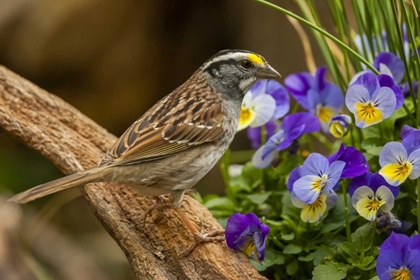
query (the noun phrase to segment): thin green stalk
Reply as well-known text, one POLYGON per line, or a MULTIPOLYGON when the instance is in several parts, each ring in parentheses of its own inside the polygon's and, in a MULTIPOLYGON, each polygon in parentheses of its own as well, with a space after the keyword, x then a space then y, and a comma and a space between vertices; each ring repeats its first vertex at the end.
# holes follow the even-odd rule
POLYGON ((420 233, 420 178, 418 178, 417 181, 417 232, 420 233))
MULTIPOLYGON (((397 28, 398 38, 400 50, 400 55, 404 64, 405 69, 409 69, 408 65, 408 61, 404 51, 404 40, 403 35, 401 31, 401 29, 399 25, 397 11, 397 7, 395 1, 391 1, 392 3, 392 12, 394 17, 395 25, 397 28)), ((419 106, 416 101, 416 99, 414 95, 414 91, 410 75, 409 76, 408 70, 406 74, 406 75, 413 101, 413 105, 414 104, 418 106, 415 106, 415 112, 418 120, 420 120, 419 112, 418 110, 419 106)), ((417 125, 418 123, 416 119, 417 125)))
MULTIPOLYGON (((343 11, 339 9, 339 5, 337 4, 333 5, 335 6, 336 20, 338 28, 338 32, 339 34, 340 40, 344 42, 345 35, 344 34, 344 28, 342 19, 339 14, 343 14, 343 11)), ((350 71, 348 56, 348 52, 344 50, 343 51, 344 61, 344 65, 346 73, 346 83, 347 85, 351 78, 350 71)))
POLYGON ((343 42, 328 32, 317 26, 313 24, 307 20, 283 8, 264 0, 253 0, 255 1, 262 4, 279 11, 305 24, 317 31, 326 37, 330 39, 344 49, 354 56, 361 62, 367 66, 373 72, 378 75, 380 74, 379 71, 364 58, 359 54, 348 46, 343 42))
POLYGON ((348 242, 352 242, 351 232, 350 225, 350 218, 348 206, 347 191, 347 181, 343 181, 342 184, 343 191, 344 205, 345 218, 346 230, 346 234, 347 240, 348 242))
POLYGON ((332 151, 333 147, 332 143, 328 140, 328 138, 324 136, 325 135, 319 132, 315 132, 311 134, 320 142, 330 151, 332 151))

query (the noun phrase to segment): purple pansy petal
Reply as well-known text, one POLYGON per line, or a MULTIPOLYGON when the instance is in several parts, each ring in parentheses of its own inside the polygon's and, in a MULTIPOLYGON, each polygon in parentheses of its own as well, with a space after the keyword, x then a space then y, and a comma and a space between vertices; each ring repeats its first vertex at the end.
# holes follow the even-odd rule
POLYGON ((397 102, 396 97, 392 89, 387 87, 381 87, 380 89, 374 92, 371 96, 371 98, 374 104, 377 104, 377 109, 380 110, 384 119, 389 118, 394 112, 395 111, 397 102))
POLYGON ((273 120, 281 118, 287 114, 290 108, 290 98, 288 93, 286 89, 279 83, 274 80, 270 80, 267 85, 267 90, 270 95, 275 99, 276 103, 276 108, 274 114, 272 118, 273 120), (274 91, 272 88, 276 87, 274 86, 275 84, 277 88, 274 91))
POLYGON ((319 176, 311 175, 306 175, 297 180, 293 185, 293 190, 297 197, 304 202, 311 204, 318 198, 321 192, 319 189, 317 189, 313 188, 314 182, 316 182, 319 178, 319 176))
POLYGON ((328 84, 323 91, 321 95, 322 101, 325 107, 329 107, 334 108, 337 112, 341 110, 344 104, 344 96, 340 88, 337 86, 333 84, 328 84))
POLYGON ((329 167, 329 163, 327 159, 325 157, 318 153, 311 153, 305 161, 302 167, 302 176, 311 175, 321 175, 326 173, 329 167))
POLYGON ((351 197, 354 193, 356 189, 362 186, 366 186, 373 190, 373 192, 377 192, 376 191, 379 187, 384 186, 388 187, 392 193, 394 197, 397 197, 399 193, 399 188, 397 187, 392 186, 386 182, 386 181, 383 176, 382 177, 379 173, 375 173, 367 172, 363 175, 352 179, 349 185, 349 189, 348 191, 351 197))
POLYGON ((380 87, 387 87, 391 88, 395 95, 396 101, 396 105, 395 109, 401 108, 404 103, 404 97, 403 93, 399 87, 399 86, 395 84, 394 80, 390 76, 386 75, 379 75, 378 78, 380 85, 380 87))
POLYGON ((406 247, 409 239, 408 237, 402 234, 391 233, 390 237, 387 238, 381 245, 379 254, 377 260, 376 268, 377 274, 381 277, 386 276, 390 268, 397 269, 401 268, 404 264, 403 260, 403 256, 401 248, 406 247))
POLYGON ((267 154, 265 158, 263 159, 262 155, 265 148, 265 145, 263 145, 256 151, 252 159, 252 162, 254 166, 261 169, 270 166, 270 165, 275 158, 276 158, 277 154, 276 150, 273 150, 267 154))
POLYGON ((404 64, 402 60, 394 54, 389 52, 380 52, 376 57, 373 63, 373 66, 380 71, 381 67, 381 64, 385 65, 391 72, 395 83, 400 83, 403 78, 405 70, 404 64))
POLYGON ((419 176, 420 178, 420 150, 416 150, 410 154, 408 158, 408 161, 410 161, 412 165, 412 170, 409 176, 409 178, 413 180, 418 178, 419 176))
POLYGON ((229 247, 233 249, 240 250, 243 245, 243 244, 237 242, 238 237, 239 237, 245 232, 249 233, 249 220, 247 216, 240 213, 235 213, 229 218, 227 222, 225 234, 226 242, 229 247))
POLYGON ((283 130, 281 130, 275 134, 271 137, 270 137, 265 145, 265 147, 262 154, 262 159, 266 159, 264 158, 273 151, 277 149, 278 145, 283 142, 285 138, 285 134, 283 130))
POLYGON ((257 81, 251 89, 250 88, 252 98, 258 97, 257 96, 265 93, 266 88, 267 80, 259 80, 261 81, 257 81))
POLYGON ((363 175, 358 177, 353 178, 351 181, 350 180, 348 191, 349 195, 352 197, 356 189, 362 186, 367 186, 368 180, 368 179, 372 173, 368 172, 363 175))
MULTIPOLYGON (((254 127, 248 127, 247 130, 247 135, 249 140, 250 138, 252 148, 254 149, 258 149, 261 145, 261 137, 262 127, 258 127, 252 128, 254 127)), ((274 135, 276 131, 277 127, 276 123, 272 121, 269 121, 264 125, 266 133, 266 139, 268 139, 274 135)))
POLYGON ((405 134, 401 143, 405 148, 408 154, 409 154, 416 150, 420 148, 420 131, 416 130, 418 131, 413 131, 407 134, 405 134))
POLYGON ((359 85, 365 88, 371 94, 376 91, 379 87, 379 82, 376 75, 370 72, 368 72, 359 76, 357 80, 352 84, 352 86, 357 85, 359 85))
POLYGON ((322 91, 325 87, 327 84, 325 77, 327 69, 325 66, 323 67, 321 67, 317 68, 315 75, 315 83, 314 88, 318 91, 322 91))
POLYGON ((250 213, 245 215, 239 213, 235 213, 228 219, 226 227, 225 236, 226 242, 229 247, 236 250, 243 250, 250 257, 255 259, 256 257, 260 260, 263 260, 265 252, 266 244, 266 239, 269 232, 269 227, 261 223, 259 219, 254 213, 250 213), (250 253, 248 250, 251 243, 254 248, 257 252, 258 256, 254 256, 254 249, 250 253))
POLYGON ((305 124, 305 127, 302 132, 302 134, 310 133, 319 131, 321 129, 321 125, 317 117, 309 113, 303 112, 299 112, 301 113, 297 113, 286 116, 283 120, 282 125, 281 123, 281 128, 286 131, 290 131, 301 125, 305 124))
POLYGON ((401 139, 405 140, 403 139, 410 133, 416 131, 420 131, 420 130, 407 125, 404 125, 402 129, 401 130, 400 135, 401 139))
POLYGON ((355 108, 356 103, 361 102, 365 102, 370 100, 370 94, 366 88, 361 85, 353 84, 348 88, 345 98, 345 102, 348 109, 348 110, 354 114, 356 111, 356 106, 355 108))
POLYGON ((340 179, 341 177, 342 172, 345 166, 345 162, 341 161, 334 161, 330 166, 327 172, 329 177, 328 183, 324 190, 327 191, 333 189, 340 179))
POLYGON ((295 127, 285 135, 285 140, 278 144, 277 150, 283 150, 287 148, 292 144, 294 140, 299 138, 302 134, 303 131, 305 127, 305 125, 301 125, 295 127))
POLYGON ((286 184, 288 191, 291 193, 293 189, 293 186, 294 182, 298 180, 302 176, 301 173, 302 166, 300 166, 296 168, 290 173, 288 180, 286 184))
POLYGON ((385 144, 380 153, 379 158, 379 162, 381 167, 383 167, 388 164, 407 160, 407 152, 403 145, 401 143, 397 142, 387 142, 389 143, 385 144))
POLYGON ((344 149, 344 144, 342 143, 338 152, 328 157, 329 162, 331 163, 336 160, 340 160, 346 163, 341 175, 341 178, 352 178, 357 177, 362 175, 368 171, 368 167, 366 159, 362 153, 355 148, 351 146, 349 146, 344 149))
MULTIPOLYGON (((409 83, 403 83, 399 84, 400 91, 402 92, 404 97, 410 96, 411 92, 411 91, 409 83)), ((415 81, 410 85, 412 85, 414 93, 414 96, 417 97, 418 89, 419 82, 415 81)))
POLYGON ((284 83, 286 87, 289 91, 293 97, 304 109, 309 110, 307 99, 307 92, 311 86, 314 82, 314 78, 310 73, 306 72, 296 74, 292 74, 285 78, 284 83))

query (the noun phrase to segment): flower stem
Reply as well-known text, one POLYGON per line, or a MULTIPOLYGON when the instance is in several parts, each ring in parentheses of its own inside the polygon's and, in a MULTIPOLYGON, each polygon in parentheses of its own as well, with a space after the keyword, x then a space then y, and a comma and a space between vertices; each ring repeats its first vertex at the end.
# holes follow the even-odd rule
POLYGON ((345 217, 346 229, 346 234, 347 240, 348 242, 352 242, 351 232, 350 225, 350 219, 348 206, 347 193, 347 182, 343 180, 342 185, 343 190, 344 206, 345 217))
POLYGON ((318 26, 303 18, 294 13, 291 12, 281 7, 267 1, 263 0, 253 0, 255 1, 272 8, 281 12, 307 25, 311 28, 317 31, 337 44, 348 52, 355 56, 356 58, 364 64, 373 72, 378 75, 380 74, 379 71, 364 58, 359 54, 348 46, 343 42, 328 32, 318 26))
POLYGON ((420 178, 418 178, 417 181, 417 228, 418 228, 417 230, 419 234, 420 231, 420 178))

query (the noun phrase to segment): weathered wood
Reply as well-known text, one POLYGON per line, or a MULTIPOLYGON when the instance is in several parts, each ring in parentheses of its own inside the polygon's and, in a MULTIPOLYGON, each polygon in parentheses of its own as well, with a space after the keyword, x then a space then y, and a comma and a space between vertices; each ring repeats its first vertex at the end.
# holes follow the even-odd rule
MULTIPOLYGON (((153 203, 151 198, 138 196, 134 190, 120 186, 104 183, 88 184, 82 190, 93 212, 124 252, 135 274, 138 279, 264 279, 257 272, 243 254, 230 250, 223 242, 200 244, 190 256, 178 260, 175 253, 186 249, 193 240, 193 238, 174 211, 170 208, 154 211, 143 226, 142 219, 146 209, 153 203)), ((56 96, 45 91, 0 65, 0 127, 9 134, 46 157, 65 173, 70 174, 97 165, 101 158, 116 138, 77 110, 56 96)), ((183 209, 191 221, 199 228, 203 222, 204 231, 221 230, 220 226, 207 209, 192 198, 187 197, 183 205, 183 209)))

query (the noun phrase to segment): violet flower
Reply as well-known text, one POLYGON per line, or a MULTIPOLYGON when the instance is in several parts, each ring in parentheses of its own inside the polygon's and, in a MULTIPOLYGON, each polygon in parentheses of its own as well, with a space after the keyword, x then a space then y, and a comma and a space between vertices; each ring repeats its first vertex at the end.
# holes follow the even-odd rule
POLYGON ((420 131, 413 131, 405 134, 401 143, 397 142, 389 142, 385 144, 380 153, 379 157, 379 161, 381 168, 379 172, 385 179, 390 184, 394 186, 399 186, 408 178, 413 179, 417 179, 420 175, 420 131))
POLYGON ((376 220, 379 212, 386 213, 390 212, 394 205, 394 201, 399 193, 399 188, 394 187, 387 183, 383 177, 377 173, 366 172, 363 176, 356 177, 352 180, 349 186, 349 193, 352 198, 352 205, 361 216, 370 221, 376 220))
MULTIPOLYGON (((262 127, 248 127, 247 132, 248 139, 250 139, 252 148, 257 149, 261 146, 262 142, 262 127)), ((266 134, 266 139, 268 139, 274 135, 276 131, 277 127, 277 124, 273 121, 269 121, 264 125, 266 134)))
POLYGON ((260 262, 264 259, 266 247, 267 237, 270 230, 268 226, 260 222, 259 218, 253 213, 249 213, 245 215, 240 213, 235 213, 228 219, 225 232, 225 237, 227 245, 232 249, 241 251, 250 258, 260 262))
POLYGON ((381 280, 404 279, 420 279, 420 235, 416 235, 409 237, 403 234, 399 234, 392 232, 390 236, 383 243, 380 247, 376 265, 376 272, 381 280))
POLYGON ((311 114, 303 112, 298 113, 289 115, 284 118, 280 128, 281 130, 268 139, 267 143, 259 148, 254 155, 252 161, 254 165, 259 168, 264 168, 270 165, 276 156, 277 155, 276 151, 284 150, 291 146, 294 140, 300 138, 303 134, 315 132, 320 130, 320 124, 317 118, 311 114))
POLYGON ((325 132, 328 132, 328 126, 330 121, 333 116, 337 115, 344 105, 344 99, 343 94, 339 87, 325 80, 325 75, 327 70, 325 66, 317 69, 315 76, 312 75, 308 72, 303 72, 289 75, 284 81, 285 85, 291 94, 302 107, 318 117, 325 132))
POLYGON ((352 178, 360 176, 366 173, 369 168, 365 156, 359 151, 355 148, 351 146, 344 147, 343 142, 340 146, 339 150, 335 153, 328 157, 330 164, 337 160, 345 162, 345 166, 341 174, 341 178, 352 178))
POLYGON ((300 200, 309 204, 314 203, 322 193, 325 193, 334 188, 340 179, 343 170, 345 166, 345 162, 341 161, 335 161, 330 164, 327 158, 317 153, 311 153, 305 161, 300 171, 301 173, 301 177, 293 183, 293 191, 300 200))
POLYGON ((351 84, 347 91, 346 98, 346 105, 349 111, 355 115, 356 122, 356 126, 363 128, 379 123, 388 118, 392 115, 400 101, 397 102, 397 98, 403 98, 402 94, 398 96, 391 87, 385 86, 381 86, 380 82, 392 80, 391 76, 385 75, 381 75, 377 76, 372 73, 368 72, 359 76, 355 82, 351 84))

